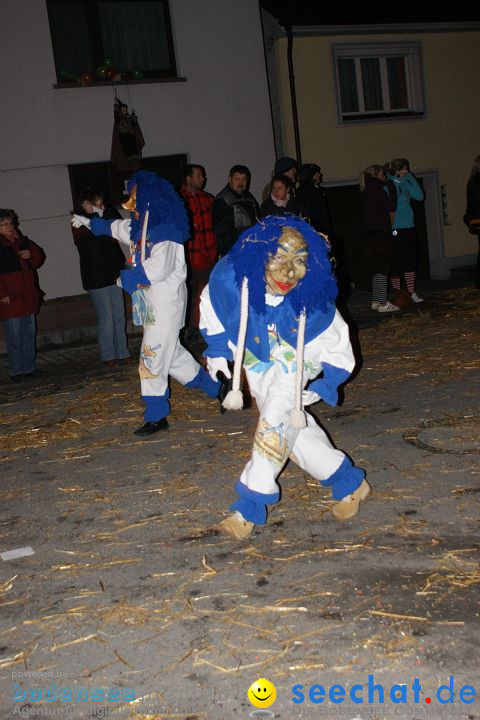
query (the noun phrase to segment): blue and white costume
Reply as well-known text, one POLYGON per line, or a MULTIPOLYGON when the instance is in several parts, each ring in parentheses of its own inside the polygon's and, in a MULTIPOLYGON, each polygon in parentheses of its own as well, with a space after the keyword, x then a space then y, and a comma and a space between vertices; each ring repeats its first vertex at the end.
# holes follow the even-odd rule
POLYGON ((305 405, 322 399, 330 405, 337 405, 338 387, 347 380, 355 365, 347 326, 335 307, 337 289, 328 254, 328 247, 324 237, 314 231, 308 223, 292 216, 271 217, 244 232, 230 252, 215 266, 201 299, 201 329, 208 347, 203 354, 209 358, 235 359, 238 344, 242 285, 248 280, 248 319, 244 344, 243 365, 251 392, 255 399, 260 413, 251 456, 235 486, 239 498, 230 506, 247 521, 256 525, 265 525, 268 505, 279 501, 279 491, 276 480, 289 457, 323 485, 331 487, 333 500, 341 500, 359 488, 364 478, 364 471, 354 466, 346 455, 332 446, 326 434, 311 415, 306 414, 306 428, 294 427, 291 414, 295 407, 298 347, 297 340, 300 313, 306 314, 303 354, 303 377, 301 383, 305 405), (300 232, 308 246, 307 273, 293 290, 284 296, 266 294, 265 269, 269 255, 275 255, 281 233, 289 226, 300 232))
POLYGON ((205 370, 179 342, 179 332, 184 324, 187 299, 185 254, 183 245, 189 236, 188 218, 182 202, 170 183, 154 173, 139 170, 131 179, 128 188, 130 192, 136 186, 136 199, 138 218, 110 221, 97 218, 91 220, 91 232, 96 235, 108 234, 132 249, 132 268, 120 272, 121 285, 132 297, 133 323, 143 325, 144 331, 139 363, 142 397, 145 404, 145 422, 158 422, 170 413, 168 379, 169 375, 185 386, 204 390, 211 397, 217 397, 221 383, 213 381, 205 370), (149 214, 144 261, 142 261, 140 244, 144 217, 148 208, 149 214))

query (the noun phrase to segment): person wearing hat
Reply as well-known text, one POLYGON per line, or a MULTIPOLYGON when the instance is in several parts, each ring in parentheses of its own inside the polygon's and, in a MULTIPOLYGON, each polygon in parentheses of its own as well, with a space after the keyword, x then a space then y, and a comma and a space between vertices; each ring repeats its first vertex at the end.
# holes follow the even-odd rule
POLYGON ((297 193, 297 197, 304 207, 306 216, 317 231, 326 234, 331 241, 332 230, 330 217, 325 190, 322 185, 323 174, 319 165, 315 163, 306 163, 301 166, 299 174, 299 187, 297 193))
POLYGON ((365 472, 354 465, 344 453, 334 447, 313 416, 304 412, 303 407, 322 400, 333 407, 338 401, 338 387, 347 380, 355 364, 347 325, 335 307, 337 288, 329 256, 329 246, 324 236, 316 232, 307 221, 291 216, 270 216, 243 233, 228 255, 216 265, 202 294, 200 328, 207 344, 204 354, 210 376, 215 380, 219 372, 230 378, 229 360, 234 360, 232 389, 222 403, 229 410, 242 409, 240 378, 243 364, 251 393, 255 397, 260 413, 251 456, 235 486, 238 497, 231 507, 234 512, 219 524, 220 530, 239 540, 249 538, 255 525, 266 525, 267 505, 277 502, 280 496, 276 479, 289 458, 332 491, 334 516, 341 521, 356 516, 360 503, 370 495, 370 487, 364 478, 365 472))
MULTIPOLYGON (((290 157, 281 157, 276 160, 272 176, 285 175, 290 180, 294 195, 295 193, 295 185, 297 177, 298 164, 296 160, 290 157)), ((262 203, 270 197, 271 189, 271 179, 262 192, 262 203)))

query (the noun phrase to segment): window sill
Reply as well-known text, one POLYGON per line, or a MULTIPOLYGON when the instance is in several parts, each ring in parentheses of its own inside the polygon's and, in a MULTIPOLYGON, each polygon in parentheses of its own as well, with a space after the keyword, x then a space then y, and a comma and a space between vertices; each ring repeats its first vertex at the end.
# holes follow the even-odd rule
POLYGON ((183 77, 167 77, 163 78, 145 78, 141 80, 133 80, 105 81, 99 80, 83 86, 80 82, 75 82, 57 83, 53 85, 54 89, 90 88, 93 87, 106 87, 128 85, 134 85, 179 82, 186 82, 187 78, 183 77))
POLYGON ((384 123, 417 120, 425 119, 427 114, 423 111, 417 113, 413 112, 399 113, 382 113, 366 115, 359 115, 354 117, 350 116, 340 118, 339 125, 346 127, 364 124, 384 123))

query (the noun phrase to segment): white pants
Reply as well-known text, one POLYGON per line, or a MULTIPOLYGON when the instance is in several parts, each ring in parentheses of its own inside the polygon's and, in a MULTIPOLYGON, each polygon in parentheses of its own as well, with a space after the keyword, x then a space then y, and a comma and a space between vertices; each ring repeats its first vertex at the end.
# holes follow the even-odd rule
POLYGON ((183 347, 179 340, 179 328, 169 326, 145 325, 140 356, 139 368, 142 396, 161 396, 166 393, 168 386, 168 379, 169 375, 183 385, 187 384, 195 378, 201 367, 188 350, 183 347))
POLYGON ((246 373, 250 389, 256 400, 260 413, 251 458, 243 470, 240 480, 249 490, 267 495, 278 492, 276 479, 290 456, 303 469, 319 481, 326 480, 333 475, 345 459, 344 453, 333 447, 324 431, 320 428, 312 417, 307 413, 308 427, 301 429, 291 427, 289 415, 294 406, 295 388, 295 373, 286 373, 280 364, 276 363, 264 373, 256 373, 247 369, 246 373))

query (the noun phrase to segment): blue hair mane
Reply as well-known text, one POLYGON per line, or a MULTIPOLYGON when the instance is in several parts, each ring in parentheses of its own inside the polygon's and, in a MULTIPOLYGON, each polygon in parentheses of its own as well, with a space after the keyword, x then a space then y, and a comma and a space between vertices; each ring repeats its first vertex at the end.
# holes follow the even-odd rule
POLYGON ((190 229, 188 217, 184 204, 170 182, 153 172, 141 171, 135 173, 129 181, 127 188, 130 193, 135 185, 137 189, 136 203, 139 219, 131 219, 131 233, 133 238, 138 239, 141 233, 146 210, 149 209, 149 219, 148 224, 150 228, 164 225, 169 226, 174 226, 176 233, 175 241, 184 243, 190 236, 190 229))
POLYGON ((249 294, 249 303, 258 314, 262 315, 266 314, 265 295, 266 290, 265 279, 265 268, 270 256, 276 254, 279 238, 286 227, 296 229, 304 238, 308 246, 307 271, 305 276, 287 295, 288 300, 298 315, 304 307, 308 314, 318 310, 325 312, 330 304, 336 301, 338 290, 329 255, 329 246, 324 237, 315 231, 309 223, 293 215, 287 214, 283 216, 269 216, 242 233, 226 257, 234 267, 236 284, 241 289, 244 276, 248 278, 249 294))

